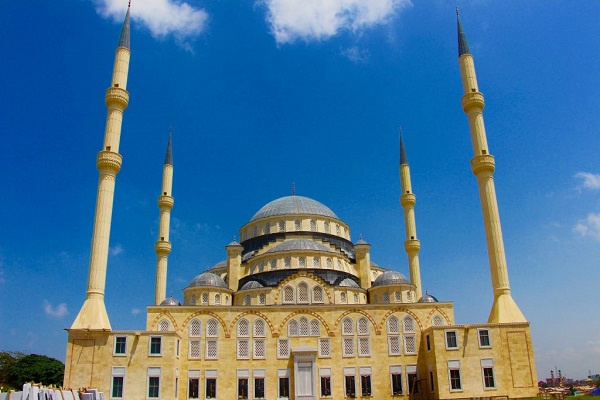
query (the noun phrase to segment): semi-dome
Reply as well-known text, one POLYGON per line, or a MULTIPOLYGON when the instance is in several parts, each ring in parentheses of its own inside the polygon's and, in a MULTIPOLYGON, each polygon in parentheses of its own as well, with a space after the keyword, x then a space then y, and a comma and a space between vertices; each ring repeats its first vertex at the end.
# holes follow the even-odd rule
POLYGON ((315 200, 306 197, 293 195, 280 198, 270 202, 262 207, 251 219, 250 222, 263 218, 272 217, 274 216, 294 214, 302 214, 317 215, 339 219, 335 213, 330 208, 315 200))
POLYGON ((288 251, 294 251, 298 250, 303 251, 317 251, 332 252, 332 250, 326 246, 318 242, 312 240, 304 239, 293 239, 284 242, 268 250, 267 253, 283 252, 288 251))
POLYGON ((421 297, 418 301, 418 303, 434 303, 438 302, 437 298, 427 293, 421 297))
POLYGON ((189 287, 213 287, 228 288, 228 286, 223 279, 219 276, 213 273, 209 272, 203 272, 192 280, 188 286, 189 287))
POLYGON ((399 284, 408 284, 409 282, 407 278, 401 273, 396 271, 388 270, 376 278, 372 285, 374 287, 379 286, 399 284))
POLYGON ((242 290, 248 290, 253 289, 264 288, 264 285, 263 285, 259 282, 255 280, 252 280, 247 282, 239 289, 242 290))
POLYGON ((340 287, 354 287, 358 288, 360 287, 353 279, 349 278, 344 278, 339 284, 340 287))
POLYGON ((171 296, 172 297, 167 298, 160 303, 160 306, 179 306, 181 305, 179 301, 171 296))

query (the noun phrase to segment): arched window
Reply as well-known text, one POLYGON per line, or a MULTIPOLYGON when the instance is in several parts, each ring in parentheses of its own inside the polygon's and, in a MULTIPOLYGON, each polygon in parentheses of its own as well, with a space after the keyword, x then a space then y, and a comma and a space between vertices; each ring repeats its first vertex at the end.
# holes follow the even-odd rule
POLYGON ((292 319, 292 320, 289 321, 288 326, 288 336, 290 337, 294 336, 298 336, 298 325, 297 321, 292 319))
POLYGON ((358 319, 357 324, 357 330, 359 335, 365 335, 369 334, 369 322, 367 318, 366 317, 362 317, 358 319))
POLYGON ((389 303, 390 301, 389 294, 388 292, 384 292, 383 295, 383 303, 389 303))
POLYGON ((254 336, 257 337, 265 337, 266 335, 266 326, 264 320, 260 319, 258 319, 254 321, 254 336))
POLYGON ((250 295, 246 295, 244 299, 244 305, 248 306, 251 305, 251 299, 250 295))
POLYGON ((314 258, 313 256, 313 267, 316 268, 320 268, 320 257, 315 256, 314 258))
POLYGON ((238 323, 238 327, 237 334, 238 337, 249 337, 250 332, 249 327, 249 321, 245 319, 241 319, 238 323))
POLYGON ((354 300, 354 303, 357 304, 359 303, 359 295, 356 293, 355 292, 353 296, 354 300))
POLYGON ((330 233, 330 225, 329 221, 326 221, 324 224, 324 229, 326 233, 330 233))
POLYGON ((270 232, 270 223, 267 222, 264 227, 264 232, 265 234, 269 234, 270 232))
POLYGON ((354 326, 353 322, 351 318, 348 317, 343 319, 342 324, 342 335, 353 335, 354 333, 354 326))
POLYGON ((207 321, 206 330, 206 336, 209 337, 218 337, 218 323, 216 319, 211 319, 207 321))
POLYGON ((189 327, 189 337, 200 337, 201 335, 201 323, 198 319, 193 319, 190 324, 189 327))
POLYGON ((289 256, 284 258, 284 267, 288 268, 291 267, 291 256, 290 258, 289 256))
POLYGON ((273 260, 270 260, 270 268, 271 270, 275 270, 276 269, 277 261, 275 259, 271 259, 273 260))
POLYGON ((192 305, 196 305, 196 297, 197 296, 193 295, 192 294, 191 299, 190 301, 192 305))
POLYGON ((412 295, 410 291, 408 291, 407 294, 407 302, 411 302, 412 300, 412 295))
POLYGON ((336 235, 338 235, 339 237, 340 233, 340 225, 338 224, 336 224, 336 235))
POLYGON ((170 327, 170 323, 168 319, 163 319, 159 322, 158 327, 158 331, 169 331, 170 327))
POLYGON ((315 286, 313 289, 313 302, 318 303, 322 303, 323 301, 323 291, 322 287, 318 286, 315 286))
POLYGON ((216 293, 218 294, 215 294, 215 304, 220 304, 221 302, 221 298, 220 294, 216 293))
POLYGON ((308 290, 308 286, 305 282, 301 282, 298 286, 298 295, 297 302, 300 303, 308 303, 309 301, 308 290))
POLYGON ((208 303, 209 299, 209 297, 208 293, 202 293, 202 303, 204 304, 208 303))
POLYGON ((264 293, 260 293, 262 294, 259 294, 259 304, 264 305, 265 303, 266 297, 264 293))
POLYGON ((302 256, 300 257, 299 258, 299 267, 306 267, 306 257, 302 256))
POLYGON ((294 225, 296 231, 300 231, 301 229, 301 221, 299 220, 295 220, 294 225))
POLYGON ((346 294, 345 292, 341 292, 340 295, 340 300, 342 303, 346 303, 347 299, 346 298, 346 294))
POLYGON ((395 301, 397 302, 401 302, 402 300, 402 296, 401 292, 395 292, 395 301))
POLYGON ((312 231, 316 231, 317 227, 317 225, 316 220, 312 219, 311 221, 310 219, 310 230, 312 231))
POLYGON ((403 320, 403 331, 406 333, 413 333, 415 332, 414 321, 412 317, 408 316, 405 316, 403 320))
POLYGON ((286 286, 283 291, 283 303, 294 303, 294 291, 293 287, 290 286, 286 286))
POLYGON ((259 268, 259 272, 263 272, 265 268, 265 261, 261 261, 259 268))
POLYGON ((388 318, 387 325, 387 330, 388 334, 398 334, 400 333, 399 322, 397 317, 396 316, 392 316, 388 318))
POLYGON ((299 320, 299 335, 302 336, 308 336, 309 334, 309 326, 308 319, 305 317, 301 317, 299 320))
POLYGON ((282 220, 278 222, 278 228, 279 232, 285 232, 285 221, 282 220))
POLYGON ((333 263, 331 258, 327 258, 326 263, 326 267, 329 269, 331 269, 333 263))
POLYGON ((432 320, 434 326, 441 326, 445 325, 445 323, 444 319, 440 316, 439 315, 435 315, 432 320))
POLYGON ((338 270, 342 270, 343 268, 341 260, 339 260, 338 258, 337 263, 338 270))
POLYGON ((320 324, 318 320, 316 319, 312 319, 310 325, 310 335, 313 336, 320 336, 320 324))

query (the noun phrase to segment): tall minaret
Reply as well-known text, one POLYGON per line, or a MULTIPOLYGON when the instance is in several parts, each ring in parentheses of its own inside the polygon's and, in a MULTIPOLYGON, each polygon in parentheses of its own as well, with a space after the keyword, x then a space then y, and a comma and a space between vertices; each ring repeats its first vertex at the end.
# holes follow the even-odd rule
POLYGON ((111 330, 111 328, 104 301, 104 296, 110 232, 116 175, 120 169, 123 157, 118 153, 123 113, 128 104, 129 94, 126 90, 130 55, 130 7, 128 7, 115 56, 111 86, 106 90, 105 101, 108 109, 107 114, 103 149, 97 155, 97 167, 99 171, 99 177, 89 270, 88 283, 85 301, 71 328, 72 329, 111 330))
POLYGON ((489 152, 482 113, 484 105, 484 99, 482 93, 478 89, 473 58, 470 52, 466 38, 457 11, 458 45, 459 62, 464 94, 461 100, 464 110, 468 117, 474 154, 471 164, 472 170, 477 179, 480 194, 486 237, 492 284, 494 292, 494 301, 488 323, 522 322, 526 320, 511 296, 502 234, 493 177, 495 166, 494 158, 489 152))
POLYGON ((408 163, 402 137, 402 133, 400 130, 400 163, 399 168, 402 193, 400 197, 400 202, 404 211, 404 217, 406 240, 403 244, 408 255, 408 260, 411 283, 416 286, 416 300, 420 299, 422 295, 420 271, 419 259, 418 255, 420 248, 420 242, 417 238, 415 217, 414 210, 414 206, 416 202, 416 196, 412 193, 412 189, 409 164, 408 163))
POLYGON ((171 251, 171 244, 169 240, 170 214, 174 204, 174 199, 172 195, 173 168, 172 153, 172 134, 170 134, 163 168, 162 185, 162 192, 158 199, 158 205, 160 210, 159 229, 158 241, 155 244, 155 249, 157 256, 155 294, 155 305, 159 305, 166 297, 167 267, 168 256, 171 251))

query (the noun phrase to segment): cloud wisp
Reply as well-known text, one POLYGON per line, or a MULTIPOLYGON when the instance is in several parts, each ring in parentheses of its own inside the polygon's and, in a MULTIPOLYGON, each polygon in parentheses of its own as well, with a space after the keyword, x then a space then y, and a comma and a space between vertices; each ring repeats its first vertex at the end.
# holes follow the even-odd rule
POLYGON ((48 300, 44 299, 43 304, 43 308, 46 315, 55 318, 61 318, 68 314, 68 310, 66 304, 67 303, 61 303, 55 307, 53 307, 51 303, 48 300))
POLYGON ((600 190, 600 174, 596 174, 588 172, 577 172, 574 177, 582 180, 580 187, 581 188, 592 190, 600 190))
POLYGON ((270 29, 278 45, 292 43, 298 40, 311 41, 326 40, 344 30, 355 32, 360 32, 373 26, 385 24, 401 9, 411 5, 410 0, 258 0, 258 4, 264 4, 267 9, 267 21, 270 25, 270 29))
POLYGON ((117 256, 123 253, 124 250, 121 244, 116 244, 118 245, 112 246, 109 249, 109 255, 112 256, 117 256))
POLYGON ((573 231, 579 234, 583 237, 591 237, 595 239, 600 242, 600 213, 589 213, 586 218, 581 220, 573 227, 573 231))
MULTIPOLYGON (((155 38, 162 38, 172 35, 183 45, 190 39, 196 37, 205 30, 209 15, 205 10, 194 7, 185 2, 176 2, 172 0, 151 0, 133 1, 131 13, 131 17, 134 21, 139 22, 145 26, 155 38)), ((122 21, 125 15, 127 7, 127 2, 122 0, 94 0, 96 7, 98 13, 104 17, 113 19, 120 22, 122 21)))

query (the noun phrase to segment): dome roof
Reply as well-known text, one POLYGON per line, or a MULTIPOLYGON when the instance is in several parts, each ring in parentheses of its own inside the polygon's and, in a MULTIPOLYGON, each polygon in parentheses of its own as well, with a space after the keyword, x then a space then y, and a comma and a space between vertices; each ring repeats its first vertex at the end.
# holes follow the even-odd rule
POLYGON ((260 288, 264 288, 264 284, 263 286, 260 282, 253 280, 251 280, 244 284, 240 289, 241 290, 247 290, 260 288))
POLYGON ((227 267, 227 260, 223 260, 221 261, 210 268, 209 270, 213 270, 222 269, 227 267))
POLYGON ((167 298, 160 303, 160 306, 179 306, 181 305, 179 301, 171 296, 172 297, 167 298))
POLYGON ((262 207, 251 219, 250 222, 263 218, 282 215, 306 214, 317 215, 339 219, 335 213, 330 209, 328 207, 317 201, 306 197, 293 195, 280 198, 270 202, 262 207))
POLYGON ((374 287, 379 286, 399 284, 408 284, 409 282, 407 278, 402 274, 396 271, 388 270, 376 278, 372 285, 374 287))
POLYGON ((223 279, 219 276, 213 273, 209 272, 203 272, 192 280, 188 286, 189 287, 201 287, 205 286, 212 287, 218 287, 227 289, 228 286, 223 279))
POLYGON ((439 301, 433 296, 426 293, 426 294, 421 297, 418 301, 418 303, 435 303, 439 301))
POLYGON ((360 287, 355 281, 350 278, 345 278, 340 282, 338 286, 343 287, 356 287, 356 288, 360 287))
POLYGON ((304 239, 293 239, 284 242, 268 250, 266 253, 271 253, 289 251, 299 250, 306 251, 317 251, 332 252, 332 250, 326 246, 318 242, 312 240, 304 239))

